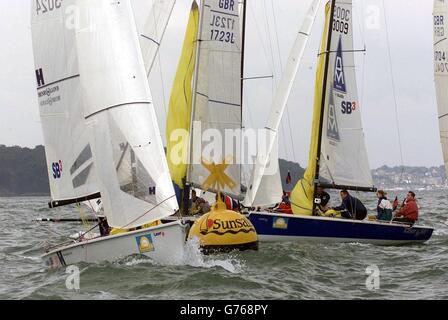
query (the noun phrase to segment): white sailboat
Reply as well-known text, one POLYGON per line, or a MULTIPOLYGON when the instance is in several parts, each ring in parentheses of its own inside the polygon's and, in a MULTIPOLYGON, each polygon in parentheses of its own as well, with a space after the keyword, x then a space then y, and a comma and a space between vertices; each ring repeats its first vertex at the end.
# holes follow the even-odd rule
MULTIPOLYGON (((256 229, 261 241, 314 241, 361 242, 384 244, 401 244, 427 241, 431 236, 434 229, 416 226, 411 227, 391 222, 362 221, 313 216, 317 202, 314 193, 317 186, 332 189, 343 189, 361 191, 376 191, 372 181, 362 127, 355 72, 354 55, 356 51, 353 44, 352 0, 330 0, 326 6, 326 17, 319 57, 316 81, 314 109, 309 162, 303 179, 298 182, 291 195, 291 201, 294 215, 281 215, 266 213, 251 213, 249 217, 256 229)), ((293 58, 300 53, 299 46, 295 46, 292 53, 293 58)), ((284 103, 279 102, 280 115, 284 103)), ((273 125, 274 130, 278 128, 278 120, 273 125)), ((283 98, 287 100, 287 93, 283 98)))
MULTIPOLYGON (((242 199, 243 195, 241 184, 242 95, 243 71, 245 1, 240 8, 236 1, 202 0, 199 6, 193 1, 181 56, 172 89, 166 126, 167 140, 167 158, 172 179, 182 195, 179 201, 183 204, 182 213, 190 214, 190 188, 209 191, 218 195, 222 192, 235 198, 242 199)), ((194 221, 188 238, 198 238, 202 250, 207 252, 258 249, 258 239, 254 228, 246 217, 238 212, 226 209, 226 205, 218 198, 216 204, 202 216, 188 219, 194 221)))
POLYGON ((39 1, 32 1, 32 31, 39 104, 46 149, 46 153, 53 207, 101 197, 108 223, 113 228, 121 229, 144 228, 134 231, 90 240, 82 239, 52 247, 43 257, 50 266, 60 266, 81 262, 111 261, 131 254, 143 254, 161 262, 174 262, 182 258, 187 228, 181 221, 149 228, 145 227, 175 213, 178 208, 151 99, 144 62, 141 52, 130 1, 111 2, 107 1, 70 0, 56 3, 51 6, 39 1))
POLYGON ((444 0, 434 0, 434 12, 433 16, 434 32, 434 64, 435 82, 437 98, 439 121, 439 125, 440 137, 446 173, 448 178, 448 55, 448 19, 448 1, 444 0))

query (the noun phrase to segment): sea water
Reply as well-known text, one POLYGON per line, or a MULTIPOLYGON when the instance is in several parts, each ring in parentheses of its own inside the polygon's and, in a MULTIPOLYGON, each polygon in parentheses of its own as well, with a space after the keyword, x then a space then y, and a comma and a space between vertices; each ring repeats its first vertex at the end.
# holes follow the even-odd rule
MULTIPOLYGON (((67 279, 70 274, 67 269, 48 270, 40 257, 45 246, 66 241, 69 236, 86 228, 78 223, 44 223, 33 221, 41 217, 64 218, 78 217, 77 208, 69 207, 49 210, 46 197, 0 198, 0 299, 203 299, 423 299, 448 299, 448 190, 435 190, 430 191, 419 191, 417 195, 420 207, 420 224, 434 227, 435 231, 431 240, 424 244, 403 246, 380 246, 355 243, 310 244, 290 243, 261 243, 258 251, 236 252, 220 255, 204 256, 199 252, 197 243, 188 243, 183 262, 175 265, 160 265, 142 256, 132 256, 112 263, 80 264, 75 267, 79 270, 79 289, 67 286, 67 279)), ((373 196, 369 198, 364 195, 363 200, 372 212, 377 204, 373 196)), ((398 198, 403 199, 407 191, 397 191, 398 198)), ((339 200, 332 195, 332 205, 339 204, 339 200)), ((396 198, 393 191, 390 198, 396 198)))

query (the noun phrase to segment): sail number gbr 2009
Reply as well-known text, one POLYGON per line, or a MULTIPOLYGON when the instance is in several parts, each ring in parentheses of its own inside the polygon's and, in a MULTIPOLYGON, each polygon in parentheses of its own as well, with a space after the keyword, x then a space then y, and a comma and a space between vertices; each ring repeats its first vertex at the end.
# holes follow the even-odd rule
POLYGON ((44 14, 55 10, 61 8, 63 0, 36 0, 36 9, 37 15, 42 14, 44 14))
POLYGON ((234 18, 238 16, 233 12, 236 12, 235 8, 236 4, 234 0, 219 0, 219 10, 211 10, 210 33, 210 40, 224 42, 234 44, 236 40, 234 31, 238 21, 234 18), (225 12, 229 10, 229 13, 225 12))
POLYGON ((339 7, 340 6, 335 6, 333 26, 333 31, 336 31, 344 34, 348 34, 350 26, 349 23, 350 23, 351 11, 347 9, 339 7))

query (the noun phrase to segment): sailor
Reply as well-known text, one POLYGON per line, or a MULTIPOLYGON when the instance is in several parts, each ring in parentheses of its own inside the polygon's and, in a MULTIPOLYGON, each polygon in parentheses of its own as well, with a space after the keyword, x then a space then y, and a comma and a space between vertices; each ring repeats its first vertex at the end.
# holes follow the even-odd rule
POLYGON ((204 199, 200 197, 198 197, 196 191, 192 189, 192 195, 189 213, 191 214, 189 215, 201 215, 209 212, 210 210, 210 206, 208 202, 204 199))
POLYGON ((107 218, 104 216, 98 216, 98 225, 101 237, 102 236, 108 236, 110 233, 111 229, 107 222, 107 218))
POLYGON ((321 211, 321 213, 325 213, 329 209, 328 204, 330 200, 330 195, 325 191, 323 187, 319 186, 317 186, 316 190, 315 199, 317 199, 317 209, 321 211))
POLYGON ((417 203, 415 197, 415 193, 411 191, 409 191, 403 205, 400 209, 395 215, 394 222, 403 222, 412 225, 418 220, 418 211, 419 211, 417 203))
POLYGON ((282 198, 282 202, 276 205, 273 209, 274 213, 275 212, 286 214, 293 214, 293 213, 289 196, 289 194, 285 191, 284 190, 282 198))
POLYGON ((367 216, 367 210, 361 201, 355 197, 351 196, 348 191, 344 189, 340 193, 341 198, 342 202, 340 206, 333 208, 337 211, 340 211, 343 218, 362 220, 367 216))
POLYGON ((391 202, 387 199, 387 194, 386 192, 382 190, 378 190, 377 193, 378 202, 377 205, 377 220, 386 221, 391 221, 392 219, 392 213, 393 211, 391 202))

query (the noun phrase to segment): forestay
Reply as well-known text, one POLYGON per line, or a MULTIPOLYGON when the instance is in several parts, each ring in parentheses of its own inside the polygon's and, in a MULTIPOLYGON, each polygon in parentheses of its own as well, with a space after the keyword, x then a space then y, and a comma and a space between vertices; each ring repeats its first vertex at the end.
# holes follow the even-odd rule
POLYGON ((334 19, 332 28, 331 43, 329 55, 329 66, 327 76, 327 87, 323 120, 320 168, 319 176, 336 185, 372 188, 373 185, 364 137, 361 118, 361 110, 357 92, 357 88, 354 59, 352 1, 342 0, 337 0, 335 4, 334 19))
POLYGON ((202 164, 203 161, 207 162, 222 163, 226 161, 229 165, 225 172, 234 184, 232 188, 227 186, 223 191, 238 198, 241 193, 241 117, 241 62, 242 56, 240 30, 240 22, 238 2, 231 0, 226 1, 218 0, 203 0, 201 4, 200 26, 195 77, 194 81, 191 136, 189 152, 190 164, 187 177, 188 182, 198 187, 202 186, 210 173, 202 164), (236 136, 232 137, 232 132, 236 132, 236 136))
POLYGON ((51 1, 31 0, 32 35, 39 109, 44 137, 47 166, 52 200, 55 202, 76 200, 99 193, 95 177, 95 164, 93 163, 92 148, 89 141, 90 133, 85 125, 83 100, 81 96, 81 89, 76 42, 76 35, 77 9, 75 0, 51 1))
POLYGON ((118 228, 130 228, 140 226, 173 214, 178 208, 165 157, 159 130, 151 100, 144 64, 138 40, 137 32, 129 0, 114 2, 106 0, 79 0, 80 27, 77 33, 77 42, 79 53, 79 70, 81 75, 82 94, 86 119, 92 129, 92 150, 97 168, 97 175, 105 212, 110 226, 118 228))
POLYGON ((433 21, 434 25, 434 58, 435 80, 438 108, 440 137, 441 141, 445 167, 448 177, 448 56, 448 40, 447 42, 448 31, 447 27, 448 23, 448 0, 434 0, 434 17, 433 21))

